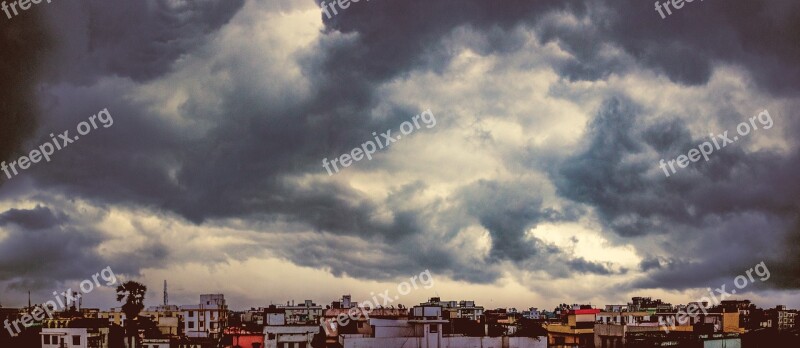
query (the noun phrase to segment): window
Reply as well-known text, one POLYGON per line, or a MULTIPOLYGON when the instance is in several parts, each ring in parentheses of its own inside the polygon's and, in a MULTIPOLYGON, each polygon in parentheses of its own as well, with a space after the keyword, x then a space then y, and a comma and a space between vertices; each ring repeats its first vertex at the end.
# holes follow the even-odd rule
POLYGON ((192 317, 194 316, 194 312, 190 311, 188 313, 188 317, 192 317))
POLYGON ((194 323, 193 321, 189 321, 188 323, 188 327, 189 329, 193 329, 194 327, 194 323))
POLYGON ((432 324, 431 323, 429 332, 432 333, 437 333, 438 331, 438 325, 436 324, 432 324))
POLYGON ((73 335, 72 338, 72 345, 81 345, 81 337, 77 335, 73 335))
POLYGON ((50 336, 48 335, 44 335, 42 336, 43 342, 43 344, 50 344, 50 336))

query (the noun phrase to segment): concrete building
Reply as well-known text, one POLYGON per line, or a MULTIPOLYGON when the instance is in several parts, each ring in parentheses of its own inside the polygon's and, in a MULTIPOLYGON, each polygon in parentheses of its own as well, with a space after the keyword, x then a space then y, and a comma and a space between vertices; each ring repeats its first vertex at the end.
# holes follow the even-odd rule
MULTIPOLYGON (((178 306, 153 306, 139 313, 139 317, 146 317, 151 319, 159 324, 159 328, 164 334, 173 335, 179 335, 180 331, 178 325, 182 314, 178 306)), ((88 318, 98 318, 106 320, 109 324, 113 324, 124 327, 125 323, 127 319, 125 313, 119 308, 112 308, 106 311, 89 312, 90 315, 83 314, 88 318)))
POLYGON ((101 332, 86 328, 42 328, 41 337, 42 335, 42 348, 108 348, 108 342, 104 340, 106 336, 101 332))
POLYGON ((601 348, 619 348, 626 347, 626 342, 625 337, 630 332, 657 332, 662 330, 656 323, 648 323, 644 324, 594 324, 594 347, 601 348))
POLYGON ((442 325, 447 324, 447 320, 442 319, 442 307, 425 303, 410 309, 408 320, 382 319, 370 319, 369 323, 373 330, 373 335, 355 334, 339 334, 339 344, 345 348, 369 348, 373 347, 390 348, 474 348, 485 347, 508 348, 546 348, 547 344, 544 337, 538 339, 526 337, 481 337, 447 336, 443 335, 442 325))
POLYGON ((785 305, 780 305, 775 308, 775 321, 779 330, 785 330, 795 328, 795 325, 797 313, 795 310, 787 310, 785 305))
POLYGON ((68 320, 60 319, 44 319, 41 334, 41 348, 109 348, 109 324, 103 320, 95 319, 72 319, 68 320))
POLYGON ((600 310, 596 309, 573 309, 567 313, 565 322, 554 324, 549 324, 545 326, 548 334, 548 347, 561 348, 587 348, 594 347, 594 326, 596 321, 596 317, 600 310))
POLYGON ((286 320, 286 312, 284 308, 279 308, 276 306, 270 306, 265 311, 265 320, 266 324, 263 331, 264 337, 264 348, 310 348, 315 335, 319 334, 322 328, 319 324, 289 324, 286 320))
POLYGON ((314 303, 310 300, 305 300, 304 303, 295 305, 294 301, 288 302, 286 306, 277 306, 285 311, 285 320, 287 325, 306 325, 319 323, 319 319, 323 313, 323 307, 314 303))
POLYGON ((223 346, 226 348, 260 348, 264 347, 264 341, 265 335, 261 332, 252 332, 236 327, 230 327, 225 329, 225 337, 223 340, 223 346))
POLYGON ((653 313, 660 312, 671 312, 674 310, 673 306, 669 303, 662 302, 660 299, 652 300, 652 297, 633 297, 631 302, 627 306, 629 311, 640 312, 649 312, 653 313))
POLYGON ((649 312, 639 312, 617 311, 602 311, 597 314, 596 318, 598 323, 611 324, 635 324, 657 322, 657 316, 649 312))
POLYGON ((484 306, 476 306, 475 301, 470 300, 452 301, 443 301, 438 297, 431 297, 428 302, 421 304, 423 305, 438 306, 442 308, 444 319, 451 319, 458 318, 467 319, 475 321, 481 321, 484 315, 484 306))
POLYGON ((176 346, 174 341, 168 338, 142 338, 142 344, 141 348, 168 348, 176 346))
POLYGON ((522 317, 528 319, 536 320, 543 319, 541 314, 538 308, 532 307, 527 310, 522 311, 522 317))
MULTIPOLYGON (((666 333, 662 331, 656 331, 654 332, 630 332, 626 334, 626 348, 674 347, 675 348, 742 348, 740 334, 730 333, 700 334, 689 332, 674 332, 666 333)), ((772 346, 762 346, 766 348, 772 346)), ((755 347, 763 347, 759 345, 755 347)))
POLYGON ((223 294, 202 294, 200 297, 200 304, 194 305, 181 306, 180 309, 184 324, 183 331, 186 336, 190 338, 199 338, 220 339, 223 331, 227 325, 228 317, 228 308, 223 294))
POLYGON ((606 305, 604 311, 607 312, 627 312, 628 310, 628 305, 606 305))

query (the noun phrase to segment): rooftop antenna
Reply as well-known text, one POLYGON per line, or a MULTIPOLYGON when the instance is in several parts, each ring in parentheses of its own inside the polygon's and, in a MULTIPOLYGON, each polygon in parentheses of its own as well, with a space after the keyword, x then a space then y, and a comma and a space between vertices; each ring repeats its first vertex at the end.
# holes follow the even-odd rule
POLYGON ((164 280, 164 291, 163 296, 164 306, 166 307, 168 304, 168 295, 167 284, 167 280, 164 280))

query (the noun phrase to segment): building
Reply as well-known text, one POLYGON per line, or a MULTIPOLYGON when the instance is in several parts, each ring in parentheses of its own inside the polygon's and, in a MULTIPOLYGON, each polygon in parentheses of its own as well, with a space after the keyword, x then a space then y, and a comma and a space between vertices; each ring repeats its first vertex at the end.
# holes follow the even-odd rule
POLYGON ((628 305, 606 305, 604 311, 607 312, 627 312, 628 310, 628 305))
POLYGON ((141 348, 166 348, 177 347, 176 342, 169 338, 142 338, 142 344, 141 348))
MULTIPOLYGON (((601 311, 598 309, 585 308, 583 309, 573 309, 567 313, 565 322, 546 325, 547 335, 548 347, 561 348, 587 348, 594 347, 594 327, 597 315, 601 311)), ((590 306, 580 306, 584 308, 590 306)))
POLYGON ((98 319, 45 319, 41 331, 41 348, 109 348, 109 343, 110 325, 104 320, 98 319))
MULTIPOLYGON (((738 348, 742 347, 741 339, 738 334, 730 333, 701 334, 690 332, 674 332, 666 333, 662 331, 650 331, 648 332, 630 332, 626 334, 626 348, 672 347, 679 348, 717 348, 721 347, 728 348, 738 348)), ((759 345, 755 347, 763 347, 759 345)))
MULTIPOLYGON (((139 313, 139 317, 145 317, 159 323, 159 327, 164 326, 163 334, 179 335, 182 328, 175 327, 181 319, 181 309, 177 306, 155 306, 143 311, 139 313)), ((100 318, 105 320, 112 324, 124 327, 127 318, 124 312, 119 308, 112 308, 106 311, 89 312, 89 315, 84 314, 88 318, 100 318)))
POLYGON ((339 343, 342 348, 367 348, 371 347, 392 348, 451 348, 474 347, 521 348, 544 348, 548 346, 544 337, 539 338, 521 337, 470 337, 459 335, 443 335, 443 326, 449 322, 442 318, 442 307, 429 302, 414 307, 410 310, 408 319, 370 319, 369 323, 373 330, 372 335, 356 334, 339 334, 339 343))
POLYGON ((223 340, 223 346, 226 348, 260 348, 264 347, 264 334, 261 332, 254 332, 236 327, 230 327, 225 329, 225 336, 223 340))
POLYGON ((446 319, 461 318, 476 321, 481 321, 484 315, 484 307, 480 306, 476 306, 475 301, 470 300, 452 301, 441 301, 440 297, 431 297, 429 301, 421 305, 441 306, 443 313, 443 318, 446 319))
POLYGON ((310 348, 313 340, 316 335, 321 335, 322 328, 319 324, 303 323, 305 324, 296 323, 287 323, 285 309, 272 305, 265 310, 265 318, 266 324, 263 330, 265 348, 310 348))
POLYGON ((523 318, 535 320, 543 319, 541 313, 540 313, 538 308, 532 307, 527 310, 524 310, 522 313, 523 318))
POLYGON ((309 300, 305 300, 303 304, 295 305, 294 301, 288 302, 286 306, 277 306, 284 310, 286 323, 288 325, 302 325, 319 323, 319 318, 323 315, 323 310, 322 306, 316 304, 309 300))
POLYGON ((630 332, 654 332, 661 331, 661 329, 656 323, 636 324, 620 324, 616 323, 608 324, 598 323, 594 325, 594 347, 601 348, 619 348, 626 347, 626 335, 630 332))
POLYGON ((204 294, 200 296, 200 304, 194 305, 181 306, 180 309, 184 324, 183 329, 184 334, 190 338, 221 339, 224 328, 227 326, 228 316, 228 308, 223 294, 204 294))
POLYGON ((633 297, 631 302, 627 306, 629 311, 638 312, 649 312, 653 313, 662 312, 672 312, 674 309, 671 304, 663 302, 659 299, 654 300, 650 297, 633 297))

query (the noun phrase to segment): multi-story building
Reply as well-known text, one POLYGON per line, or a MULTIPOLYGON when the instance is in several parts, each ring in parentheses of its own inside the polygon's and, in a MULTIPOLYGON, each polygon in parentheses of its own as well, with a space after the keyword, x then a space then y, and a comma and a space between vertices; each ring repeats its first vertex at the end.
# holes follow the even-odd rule
MULTIPOLYGON (((179 329, 175 325, 180 321, 181 315, 181 309, 177 306, 169 305, 167 306, 160 306, 150 307, 139 313, 139 317, 147 317, 158 323, 160 327, 164 325, 163 333, 170 335, 180 335, 179 329)), ((106 320, 111 324, 119 325, 124 327, 127 319, 126 314, 118 307, 103 311, 91 312, 91 316, 85 316, 88 318, 100 318, 106 320)))
POLYGON ((182 317, 184 322, 183 331, 186 336, 190 338, 202 338, 217 339, 221 338, 224 329, 227 325, 228 317, 228 308, 223 294, 202 294, 200 297, 200 304, 196 305, 188 305, 180 307, 182 317))
POLYGON ((237 327, 229 327, 225 329, 225 337, 223 341, 224 348, 260 348, 264 347, 264 336, 263 332, 252 332, 248 330, 237 327))
POLYGON ((443 301, 438 297, 431 297, 430 300, 422 305, 440 306, 443 311, 443 318, 447 319, 460 318, 476 321, 482 321, 484 314, 484 306, 476 306, 475 301, 468 300, 454 301, 443 301))
POLYGON ((511 337, 507 336, 499 337, 469 337, 461 335, 448 336, 443 333, 443 326, 449 322, 443 319, 443 306, 426 303, 414 307, 410 310, 408 319, 370 319, 369 323, 373 330, 372 335, 358 334, 339 334, 339 346, 346 348, 365 347, 398 348, 426 348, 449 347, 497 347, 520 348, 544 348, 548 346, 545 340, 528 337, 511 337))
POLYGON ((641 312, 670 312, 674 310, 674 309, 670 303, 666 303, 659 299, 654 300, 650 297, 633 297, 631 302, 627 304, 628 311, 641 312))
POLYGON ((784 330, 791 329, 796 327, 796 322, 797 310, 787 310, 786 305, 779 305, 774 308, 768 309, 765 311, 766 321, 766 327, 771 327, 776 328, 779 330, 784 330))
POLYGON ((43 326, 41 332, 41 348, 109 348, 109 338, 110 326, 105 320, 95 319, 44 319, 43 326))
POLYGON ((295 305, 294 301, 289 302, 284 306, 277 306, 285 311, 285 320, 287 325, 294 325, 315 324, 319 323, 319 319, 323 313, 323 309, 321 305, 317 305, 310 300, 305 300, 304 303, 295 305))
POLYGON ((626 347, 627 344, 626 339, 627 334, 633 332, 658 332, 662 330, 656 323, 624 324, 613 323, 609 324, 598 323, 594 325, 594 347, 603 348, 619 348, 626 347))
MULTIPOLYGON (((574 309, 568 312, 565 321, 561 323, 551 324, 546 325, 545 329, 547 330, 548 338, 548 347, 559 348, 587 348, 594 347, 594 326, 596 321, 596 317, 600 310, 596 309, 585 308, 583 309, 574 309)), ((580 306, 584 308, 590 306, 580 306)))
POLYGON ((532 307, 531 307, 527 310, 522 311, 522 317, 528 319, 537 320, 542 319, 542 317, 540 313, 538 308, 532 307))
POLYGON ((311 324, 307 323, 303 324, 296 323, 292 324, 287 323, 285 309, 272 305, 265 310, 264 342, 264 348, 310 348, 312 341, 316 335, 320 334, 322 327, 318 324, 311 324))

